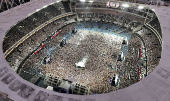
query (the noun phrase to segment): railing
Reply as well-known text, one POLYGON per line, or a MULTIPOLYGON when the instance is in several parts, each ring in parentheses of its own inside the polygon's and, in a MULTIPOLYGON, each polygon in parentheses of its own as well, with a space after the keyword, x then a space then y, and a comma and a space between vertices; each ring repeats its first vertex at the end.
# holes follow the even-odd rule
POLYGON ((146 77, 147 75, 147 60, 146 51, 146 46, 145 42, 141 36, 139 34, 135 33, 133 35, 138 37, 142 42, 144 49, 143 47, 144 51, 143 54, 144 52, 144 58, 143 56, 144 61, 146 61, 145 63, 146 67, 145 66, 146 72, 146 77))
POLYGON ((136 16, 143 19, 147 17, 145 17, 134 13, 121 10, 117 9, 103 8, 96 8, 90 7, 88 8, 76 8, 76 11, 81 10, 89 10, 90 9, 97 10, 101 11, 99 10, 110 10, 116 12, 120 12, 128 14, 135 16, 136 16))
POLYGON ((162 42, 163 42, 161 37, 157 30, 152 27, 152 26, 147 23, 143 24, 152 31, 154 32, 154 33, 158 39, 162 47, 162 42))

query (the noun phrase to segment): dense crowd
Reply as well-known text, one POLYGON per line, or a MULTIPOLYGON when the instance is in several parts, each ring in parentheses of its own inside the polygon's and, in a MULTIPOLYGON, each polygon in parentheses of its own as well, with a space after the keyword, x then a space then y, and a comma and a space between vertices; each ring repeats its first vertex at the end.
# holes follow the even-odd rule
MULTIPOLYGON (((121 11, 125 11, 132 14, 137 15, 141 17, 147 18, 146 17, 150 19, 150 17, 151 19, 153 15, 155 15, 153 11, 147 8, 139 9, 135 6, 131 5, 129 5, 131 6, 126 8, 121 6, 120 6, 116 8, 112 9, 114 8, 110 9, 110 10, 116 12, 117 14, 120 10, 121 13, 121 11)), ((100 10, 105 10, 106 7, 108 10, 109 10, 108 6, 107 8, 105 3, 93 3, 91 6, 91 4, 86 3, 82 5, 82 3, 79 3, 75 6, 79 9, 77 10, 81 9, 82 11, 82 7, 84 10, 84 8, 88 9, 86 8, 91 9, 93 9, 91 8, 87 8, 89 7, 96 7, 94 6, 93 5, 101 6, 100 7, 99 6, 100 10)), ((102 16, 98 16, 101 18, 102 18, 102 16)), ((86 16, 89 17, 91 16, 86 16)), ((96 8, 93 8, 94 9, 96 8)))
POLYGON ((162 49, 162 48, 157 37, 154 33, 150 31, 145 27, 143 29, 138 32, 140 32, 144 34, 141 34, 141 38, 142 36, 143 40, 145 40, 146 48, 146 53, 148 57, 148 74, 150 74, 153 70, 159 63, 160 57, 161 57, 162 49), (144 30, 146 31, 143 31, 144 30))
MULTIPOLYGON (((28 56, 31 52, 37 48, 37 46, 38 46, 50 35, 55 31, 62 27, 63 25, 64 27, 65 18, 60 18, 62 19, 57 20, 52 23, 51 23, 31 36, 30 38, 26 39, 26 41, 25 41, 16 48, 14 50, 11 54, 7 56, 6 60, 10 63, 11 68, 15 69, 13 70, 18 69, 15 67, 18 67, 21 62, 22 62, 24 58, 28 56)), ((69 17, 71 18, 67 17, 68 18, 71 19, 72 17, 73 16, 69 17)))
MULTIPOLYGON (((129 2, 142 4, 151 5, 156 5, 161 6, 159 5, 169 6, 169 3, 164 2, 161 0, 129 0, 128 1, 129 2)), ((121 0, 119 1, 126 1, 128 0, 121 0)))
MULTIPOLYGON (((139 55, 139 48, 142 43, 140 39, 136 36, 132 36, 129 41, 129 48, 128 53, 126 56, 126 61, 120 62, 117 61, 117 56, 120 55, 123 38, 118 36, 113 36, 109 34, 105 34, 101 32, 97 32, 93 31, 83 30, 84 28, 78 30, 77 33, 72 33, 72 30, 76 29, 77 23, 72 23, 65 26, 64 25, 64 22, 74 18, 66 17, 68 18, 62 18, 50 24, 34 34, 20 45, 6 58, 12 68, 16 70, 23 60, 35 49, 52 33, 58 29, 63 26, 61 34, 60 32, 53 40, 47 41, 45 47, 37 54, 31 54, 30 56, 23 65, 20 73, 26 71, 32 74, 37 73, 30 70, 35 70, 38 68, 42 74, 50 73, 58 76, 64 79, 67 79, 72 81, 87 86, 94 93, 105 93, 119 89, 124 88, 134 83, 138 82, 138 73, 140 64, 139 55), (110 80, 116 72, 119 76, 119 78, 121 83, 116 87, 110 85, 110 80), (85 57, 87 60, 85 63, 85 69, 76 67, 75 63, 81 62, 85 57), (47 56, 52 58, 50 64, 45 64, 41 61, 47 56), (63 39, 67 39, 66 45, 63 47, 58 46, 63 39)), ((158 65, 159 61, 159 57, 161 54, 161 48, 157 38, 152 32, 147 29, 144 26, 141 30, 137 32, 145 41, 147 51, 148 61, 148 74, 152 72, 154 68, 158 65), (148 33, 152 33, 149 36, 148 33)), ((95 14, 78 15, 79 17, 86 16, 95 15, 103 19, 107 18, 111 20, 113 16, 114 22, 121 23, 120 25, 115 24, 118 26, 122 25, 125 26, 132 21, 123 17, 119 17, 111 15, 95 14)), ((141 24, 137 22, 133 22, 130 31, 138 27, 141 24)), ((89 26, 89 24, 84 20, 85 26, 89 26)), ((102 26, 103 22, 98 22, 98 25, 102 26)), ((109 29, 110 31, 114 32, 114 29, 109 29)), ((23 77, 27 75, 19 75, 23 77)))
POLYGON ((125 28, 129 27, 129 30, 132 30, 136 28, 140 25, 141 25, 141 23, 136 21, 133 21, 133 19, 129 19, 125 17, 121 16, 117 16, 112 14, 108 14, 96 13, 80 13, 78 14, 79 18, 83 19, 83 21, 87 21, 84 19, 88 18, 86 19, 90 19, 89 22, 95 22, 99 20, 97 19, 101 19, 99 21, 99 26, 100 28, 100 24, 105 23, 107 23, 119 25, 123 27, 127 27, 125 28))
POLYGON ((157 17, 156 17, 148 23, 151 25, 155 30, 156 28, 156 30, 159 34, 161 37, 162 39, 162 33, 161 35, 162 31, 161 33, 161 27, 159 21, 157 17))
POLYGON ((42 9, 42 10, 36 12, 24 19, 20 21, 14 26, 10 29, 9 30, 5 36, 3 43, 3 52, 5 52, 7 50, 15 43, 27 34, 33 30, 37 27, 49 20, 55 17, 64 13, 66 13, 66 11, 71 11, 69 10, 65 10, 63 4, 61 3, 57 3, 55 4, 54 4, 42 9), (61 9, 62 8, 64 9, 61 9))
MULTIPOLYGON (((63 78, 68 79, 74 78, 74 82, 77 82, 81 84, 85 85, 90 88, 93 92, 98 93, 103 93, 103 89, 107 88, 106 85, 109 86, 110 79, 113 74, 114 71, 110 71, 107 67, 108 64, 115 64, 116 62, 116 57, 112 58, 111 59, 111 55, 115 55, 119 54, 121 42, 122 42, 122 39, 117 37, 112 37, 99 33, 80 30, 68 41, 66 46, 62 48, 56 46, 58 49, 53 52, 51 57, 53 59, 51 63, 47 65, 43 65, 39 64, 42 69, 43 67, 43 72, 50 73, 57 75, 63 78), (76 63, 80 61, 85 57, 89 58, 88 59, 87 61, 85 70, 75 68, 75 63, 76 63), (106 57, 102 55, 107 54, 106 57), (97 88, 99 84, 100 88, 97 88), (110 40, 111 41, 106 41, 106 40, 110 40), (97 90, 100 89, 100 92, 97 90)), ((23 67, 29 66, 28 63, 31 62, 31 65, 36 65, 36 63, 40 63, 40 59, 43 55, 46 50, 48 49, 44 49, 41 53, 31 57, 26 63, 27 64, 23 67)), ((58 42, 51 42, 50 45, 52 47, 51 45, 54 45, 58 42)), ((113 88, 109 90, 106 92, 113 91, 113 88)), ((61 38, 60 35, 56 39, 61 38)))
MULTIPOLYGON (((52 61, 49 65, 41 64, 42 56, 44 56, 47 54, 44 52, 48 51, 48 48, 44 49, 42 52, 37 55, 33 55, 26 63, 24 67, 30 68, 29 67, 29 63, 32 65, 37 66, 37 62, 44 73, 51 73, 65 79, 71 80, 78 83, 82 84, 88 87, 94 93, 105 93, 126 87, 133 84, 134 83, 138 82, 138 71, 139 71, 137 67, 139 66, 139 46, 143 44, 142 43, 138 37, 132 37, 129 41, 129 50, 124 63, 120 62, 117 62, 116 58, 120 51, 121 44, 123 39, 119 39, 118 37, 111 37, 104 34, 90 31, 79 30, 76 34, 77 35, 72 35, 73 37, 68 41, 66 46, 62 48, 55 44, 60 42, 63 36, 63 34, 56 37, 58 39, 57 43, 55 40, 49 43, 47 47, 52 47, 56 46, 57 49, 51 53, 52 61), (114 73, 116 73, 120 75, 121 84, 117 88, 110 85, 109 83, 114 73), (76 68, 75 63, 79 62, 85 57, 89 58, 86 64, 85 70, 79 69, 81 68, 76 68), (112 65, 111 69, 107 66, 112 65), (119 67, 119 69, 115 68, 119 67)), ((151 55, 149 54, 153 53, 148 51, 148 63, 149 62, 148 67, 148 75, 156 66, 156 64, 149 61, 152 61, 154 60, 149 60, 151 58, 155 55, 155 53, 151 55)), ((70 32, 74 27, 69 26, 64 28, 67 32, 70 32)), ((148 49, 150 49, 148 47, 152 47, 152 44, 151 46, 147 46, 147 50, 148 49)), ((160 53, 160 50, 156 52, 160 53)), ((143 57, 145 57, 144 54, 143 57)), ((151 44, 146 44, 149 45, 151 44)))

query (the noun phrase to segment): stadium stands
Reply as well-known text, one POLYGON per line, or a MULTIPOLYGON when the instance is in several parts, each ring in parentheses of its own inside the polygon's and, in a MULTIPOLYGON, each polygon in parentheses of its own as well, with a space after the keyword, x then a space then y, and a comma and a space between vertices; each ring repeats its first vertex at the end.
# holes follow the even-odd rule
POLYGON ((80 1, 76 5, 76 9, 79 10, 85 9, 86 11, 80 13, 79 11, 72 13, 68 2, 58 2, 50 5, 34 13, 11 27, 4 38, 3 45, 3 52, 9 54, 5 54, 7 61, 13 70, 17 72, 22 78, 44 88, 48 86, 58 87, 64 81, 53 80, 56 78, 71 79, 75 83, 76 83, 71 93, 83 95, 91 93, 96 94, 106 93, 130 86, 134 83, 138 82, 153 71, 154 68, 159 64, 162 48, 162 35, 159 21, 154 12, 150 9, 136 10, 134 6, 127 8, 118 7, 113 9, 117 13, 102 12, 112 8, 106 7, 105 3, 94 3, 92 6, 87 3, 82 6, 80 1), (89 58, 85 69, 76 68, 75 64, 85 57, 89 58), (115 72, 118 74, 118 86, 111 86, 109 82, 115 72), (48 64, 43 64, 42 62, 45 56, 50 56, 51 62, 48 64), (66 40, 66 45, 62 47, 59 45, 62 40, 66 40), (93 9, 97 11, 87 11, 88 9, 93 9), (78 31, 76 33, 72 33, 73 29, 78 31), (126 13, 133 18, 126 17, 126 13), (122 44, 123 40, 127 40, 125 44, 122 44), (132 17, 135 15, 138 19, 137 20, 132 17), (62 30, 60 34, 55 34, 61 30, 62 30), (54 78, 50 75, 56 75, 54 78), (52 35, 57 35, 54 37, 50 36, 52 35), (95 9, 102 9, 98 11, 95 9), (24 40, 20 39, 24 38, 24 40))

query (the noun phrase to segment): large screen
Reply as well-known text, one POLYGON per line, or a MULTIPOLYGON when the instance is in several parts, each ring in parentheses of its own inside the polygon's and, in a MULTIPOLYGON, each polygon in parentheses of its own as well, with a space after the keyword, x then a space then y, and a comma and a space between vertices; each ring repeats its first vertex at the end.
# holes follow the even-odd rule
POLYGON ((106 5, 106 7, 110 7, 110 2, 107 2, 106 5))
POLYGON ((110 7, 117 8, 119 7, 119 3, 111 2, 110 3, 110 7))
POLYGON ((106 7, 118 8, 119 7, 119 3, 113 2, 107 2, 106 5, 106 7))

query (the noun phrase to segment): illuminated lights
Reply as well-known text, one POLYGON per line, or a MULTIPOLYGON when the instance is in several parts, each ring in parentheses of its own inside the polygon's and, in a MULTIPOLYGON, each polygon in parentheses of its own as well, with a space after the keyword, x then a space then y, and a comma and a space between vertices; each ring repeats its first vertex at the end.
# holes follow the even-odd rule
POLYGON ((36 9, 36 13, 37 12, 41 9, 36 9))
POLYGON ((130 6, 127 4, 122 4, 122 6, 126 8, 130 6))
POLYGON ((93 3, 93 1, 88 1, 91 3, 93 3))
POLYGON ((85 2, 85 0, 81 0, 79 1, 85 2))
POLYGON ((46 8, 48 6, 46 5, 42 8, 46 8))
POLYGON ((145 7, 141 6, 138 6, 138 9, 143 9, 145 7))
POLYGON ((55 1, 58 3, 61 1, 59 0, 55 1))

